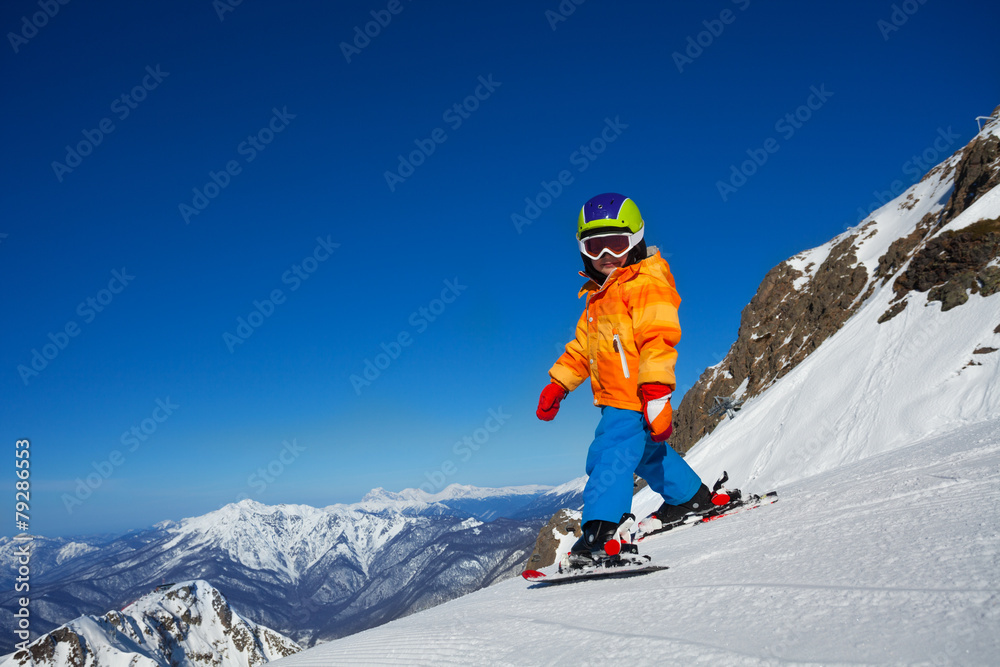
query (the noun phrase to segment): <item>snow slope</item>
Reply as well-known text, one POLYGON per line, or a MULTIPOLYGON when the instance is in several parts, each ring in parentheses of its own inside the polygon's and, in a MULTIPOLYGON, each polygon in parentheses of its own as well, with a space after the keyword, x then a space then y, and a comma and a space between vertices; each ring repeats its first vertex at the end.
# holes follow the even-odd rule
MULTIPOLYGON (((687 460, 704 478, 713 478, 726 466, 735 484, 770 488, 896 448, 959 425, 1000 416, 1000 388, 996 383, 1000 354, 975 354, 983 348, 1000 348, 1000 296, 972 295, 967 303, 942 313, 941 302, 927 303, 927 293, 909 292, 907 307, 897 316, 879 325, 878 321, 894 297, 893 276, 874 277, 875 290, 843 327, 765 393, 747 402, 735 420, 726 420, 689 452, 687 460)), ((926 212, 938 212, 943 194, 935 178, 927 178, 873 214, 868 234, 859 246, 859 263, 871 263, 894 240, 912 229, 899 221, 904 217, 914 225, 926 212), (902 205, 915 193, 920 195, 913 211, 902 205), (878 248, 867 253, 866 244, 878 248)), ((937 234, 960 229, 984 219, 1000 217, 1000 193, 994 187, 937 234)))
POLYGON ((963 427, 893 452, 874 456, 782 487, 778 504, 647 539, 642 549, 672 569, 643 577, 534 589, 521 579, 504 582, 441 606, 356 635, 325 644, 273 663, 277 667, 353 665, 542 665, 569 664, 692 665, 825 664, 997 664, 1000 645, 1000 423, 995 421, 963 427))

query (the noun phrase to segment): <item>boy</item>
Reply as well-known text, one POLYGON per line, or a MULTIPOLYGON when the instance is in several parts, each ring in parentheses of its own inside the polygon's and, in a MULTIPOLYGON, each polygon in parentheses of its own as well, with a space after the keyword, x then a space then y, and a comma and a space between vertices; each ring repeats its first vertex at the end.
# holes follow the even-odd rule
POLYGON ((609 193, 590 198, 579 213, 577 237, 585 271, 580 274, 591 279, 579 292, 587 295, 586 306, 576 328, 576 336, 549 372, 552 381, 541 393, 536 415, 545 422, 554 418, 564 397, 590 377, 596 403, 603 413, 587 456, 586 468, 589 478, 585 488, 581 537, 571 549, 570 563, 578 568, 606 556, 604 545, 614 538, 624 513, 630 513, 634 471, 666 500, 660 508, 639 525, 646 532, 691 513, 708 514, 716 512, 730 499, 724 494, 713 495, 691 468, 666 442, 672 431, 672 411, 669 401, 676 384, 674 370, 677 354, 674 349, 681 336, 677 310, 681 300, 668 264, 653 247, 647 254, 643 221, 635 202, 619 194, 609 193))

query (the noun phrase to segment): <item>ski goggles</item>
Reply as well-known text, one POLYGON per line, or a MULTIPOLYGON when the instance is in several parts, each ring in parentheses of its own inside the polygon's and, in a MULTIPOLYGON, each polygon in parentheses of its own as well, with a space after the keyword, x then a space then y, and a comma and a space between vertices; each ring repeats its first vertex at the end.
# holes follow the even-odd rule
POLYGON ((599 259, 605 252, 616 258, 622 258, 643 239, 643 231, 641 227, 636 233, 613 233, 591 236, 578 241, 581 253, 593 260, 599 259))

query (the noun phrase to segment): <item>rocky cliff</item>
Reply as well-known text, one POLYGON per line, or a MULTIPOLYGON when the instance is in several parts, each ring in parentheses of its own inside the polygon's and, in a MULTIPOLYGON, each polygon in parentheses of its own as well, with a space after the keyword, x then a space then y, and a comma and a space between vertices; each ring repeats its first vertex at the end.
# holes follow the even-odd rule
POLYGON ((905 310, 910 293, 926 292, 930 301, 940 301, 944 311, 962 305, 972 293, 992 294, 1000 289, 1000 220, 983 219, 963 229, 947 229, 949 223, 983 197, 998 196, 992 191, 1000 182, 1000 107, 996 108, 991 122, 966 146, 935 167, 899 197, 871 214, 865 221, 822 246, 786 260, 768 272, 752 300, 743 311, 736 340, 722 362, 706 370, 685 395, 676 412, 672 445, 680 452, 687 451, 727 416, 708 414, 717 396, 748 400, 762 393, 819 347, 860 308, 878 285, 894 280, 895 300, 878 321, 885 322, 905 310))

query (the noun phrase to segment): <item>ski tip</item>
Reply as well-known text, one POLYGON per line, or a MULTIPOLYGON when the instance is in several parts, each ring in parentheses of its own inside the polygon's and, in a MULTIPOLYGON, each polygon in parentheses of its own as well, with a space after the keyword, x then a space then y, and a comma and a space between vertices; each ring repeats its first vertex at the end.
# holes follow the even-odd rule
POLYGON ((531 581, 539 579, 544 579, 546 575, 538 570, 526 570, 520 575, 525 579, 531 581))

